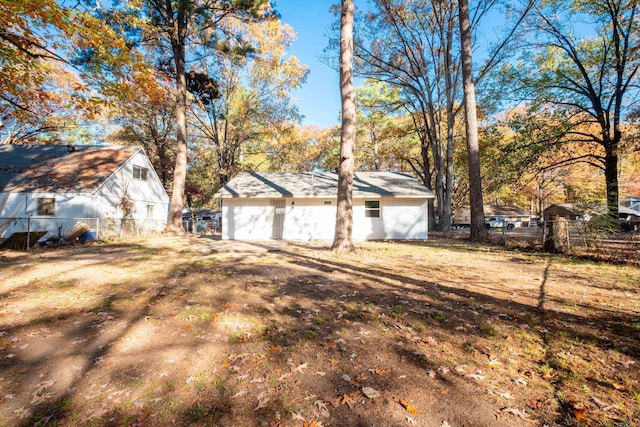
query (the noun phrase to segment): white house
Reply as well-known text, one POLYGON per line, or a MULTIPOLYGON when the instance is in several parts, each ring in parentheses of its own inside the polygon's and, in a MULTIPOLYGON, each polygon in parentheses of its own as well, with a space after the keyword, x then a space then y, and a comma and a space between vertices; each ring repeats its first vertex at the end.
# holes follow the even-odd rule
MULTIPOLYGON (((290 240, 334 239, 338 176, 333 173, 271 173, 253 172, 241 173, 215 194, 222 202, 222 239, 251 240, 285 239, 290 240)), ((355 173, 353 188, 353 240, 404 239, 426 239, 428 235, 428 201, 436 196, 416 179, 406 174, 386 172, 355 173)))
POLYGON ((9 237, 13 232, 35 231, 47 231, 52 235, 64 234, 77 222, 84 222, 100 231, 110 227, 112 231, 124 227, 137 231, 161 230, 166 226, 169 198, 143 149, 138 147, 106 146, 40 145, 0 145, 0 237, 9 237))

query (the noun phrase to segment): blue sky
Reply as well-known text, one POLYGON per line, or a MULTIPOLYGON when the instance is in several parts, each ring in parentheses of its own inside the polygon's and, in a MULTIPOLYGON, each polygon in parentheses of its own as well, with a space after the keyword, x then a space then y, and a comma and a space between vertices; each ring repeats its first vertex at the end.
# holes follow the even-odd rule
POLYGON ((282 22, 289 24, 294 28, 297 34, 297 39, 290 48, 289 54, 298 57, 301 63, 307 65, 310 71, 306 82, 301 89, 295 91, 293 95, 300 111, 304 115, 303 124, 316 125, 320 127, 330 127, 339 123, 337 118, 340 112, 339 73, 321 62, 320 58, 323 50, 328 44, 327 33, 333 19, 333 14, 329 10, 331 5, 339 0, 275 0, 276 10, 280 13, 282 22))
MULTIPOLYGON (((291 25, 297 34, 297 38, 289 49, 289 54, 298 57, 301 63, 307 65, 310 72, 305 83, 302 88, 292 93, 302 115, 304 115, 303 124, 308 125, 316 125, 324 128, 339 124, 340 105, 339 80, 338 71, 321 62, 320 58, 323 50, 328 44, 327 36, 331 23, 335 19, 329 9, 332 4, 339 4, 341 0, 274 0, 275 8, 281 16, 282 22, 291 25)), ((490 40, 496 39, 498 30, 503 23, 502 18, 497 11, 493 11, 483 21, 478 39, 479 45, 486 47, 490 40)), ((483 55, 484 49, 474 52, 474 61, 483 55)), ((356 7, 364 7, 366 2, 362 1, 356 1, 356 7)))

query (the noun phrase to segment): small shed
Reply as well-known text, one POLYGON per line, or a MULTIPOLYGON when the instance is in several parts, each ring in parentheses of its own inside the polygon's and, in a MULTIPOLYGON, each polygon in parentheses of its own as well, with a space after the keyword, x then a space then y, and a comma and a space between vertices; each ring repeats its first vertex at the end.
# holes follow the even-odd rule
POLYGON ((164 229, 167 221, 169 198, 151 163, 141 147, 108 146, 39 145, 0 145, 0 237, 8 238, 14 232, 47 231, 50 236, 62 236, 79 222, 88 224, 92 229, 109 227, 116 232, 125 227, 135 231, 151 231, 164 229))
MULTIPOLYGON (((335 173, 319 172, 297 173, 253 172, 239 174, 215 194, 222 202, 222 239, 241 240, 264 240, 275 239, 296 240, 333 239, 335 228, 338 177, 335 173)), ((388 172, 355 173, 353 188, 353 240, 381 240, 428 239, 428 201, 435 197, 433 192, 424 187, 419 181, 407 174, 388 172)))

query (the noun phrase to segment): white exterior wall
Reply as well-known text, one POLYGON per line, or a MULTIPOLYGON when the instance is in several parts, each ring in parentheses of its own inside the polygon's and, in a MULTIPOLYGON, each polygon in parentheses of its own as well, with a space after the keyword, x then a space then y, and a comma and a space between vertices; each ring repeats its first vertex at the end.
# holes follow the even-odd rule
POLYGON ((270 240, 272 235, 273 215, 274 209, 270 204, 270 199, 224 199, 222 206, 222 239, 227 240, 270 240))
MULTIPOLYGON (((365 217, 364 199, 354 199, 353 222, 353 240, 406 239, 424 239, 428 238, 427 203, 426 199, 399 199, 386 198, 365 200, 380 200, 380 218, 365 217)), ((334 238, 336 209, 336 199, 301 199, 285 198, 285 213, 283 238, 287 240, 330 240, 334 238)), ((274 209, 270 199, 224 199, 222 210, 222 238, 236 240, 268 240, 273 237, 274 223, 274 209)))
POLYGON ((336 208, 336 199, 286 199, 286 213, 284 235, 285 239, 292 240, 333 240, 335 230, 336 208), (326 205, 323 202, 332 202, 326 205))
POLYGON ((120 201, 126 189, 129 200, 133 201, 132 218, 136 220, 166 221, 168 216, 169 198, 147 157, 142 152, 138 152, 130 159, 115 173, 104 182, 96 192, 96 215, 101 218, 121 219, 123 215, 120 205, 120 201), (145 181, 133 178, 133 171, 135 165, 147 169, 147 177, 145 181), (151 217, 147 216, 147 206, 151 206, 151 217))
POLYGON ((5 238, 16 232, 37 231, 48 231, 50 235, 65 234, 80 218, 91 218, 94 211, 94 199, 91 195, 72 193, 5 193, 0 196, 0 237, 5 238), (55 198, 55 216, 48 216, 38 215, 37 205, 40 198, 55 198))
POLYGON ((428 235, 427 206, 427 201, 423 199, 380 198, 382 199, 366 199, 367 200, 380 200, 380 218, 365 217, 365 199, 355 200, 353 210, 353 240, 378 240, 387 239, 391 240, 416 239, 427 239, 428 235))

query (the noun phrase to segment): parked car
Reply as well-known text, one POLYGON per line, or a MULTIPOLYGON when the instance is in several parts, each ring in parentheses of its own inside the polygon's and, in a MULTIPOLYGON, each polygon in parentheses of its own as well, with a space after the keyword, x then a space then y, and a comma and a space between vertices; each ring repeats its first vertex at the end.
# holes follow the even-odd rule
POLYGON ((485 226, 487 229, 496 228, 506 228, 507 230, 511 230, 515 227, 515 223, 507 220, 505 218, 497 216, 492 217, 485 218, 485 226))

